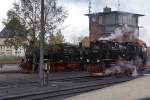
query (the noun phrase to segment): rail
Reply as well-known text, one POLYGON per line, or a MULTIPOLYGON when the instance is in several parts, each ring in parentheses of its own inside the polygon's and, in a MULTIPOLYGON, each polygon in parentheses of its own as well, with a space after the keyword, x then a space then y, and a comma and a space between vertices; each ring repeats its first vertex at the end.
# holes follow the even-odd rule
POLYGON ((115 80, 109 80, 111 79, 103 80, 104 81, 100 80, 90 81, 82 83, 82 82, 77 85, 69 87, 66 87, 54 90, 48 89, 48 86, 46 90, 39 91, 33 92, 24 93, 20 95, 16 95, 6 96, 0 97, 0 100, 17 100, 15 99, 20 100, 20 99, 23 100, 36 100, 51 99, 55 99, 59 97, 66 97, 64 98, 79 94, 84 92, 91 91, 96 89, 100 89, 106 87, 116 84, 132 80, 132 79, 136 79, 133 77, 128 77, 124 78, 119 78, 115 80))

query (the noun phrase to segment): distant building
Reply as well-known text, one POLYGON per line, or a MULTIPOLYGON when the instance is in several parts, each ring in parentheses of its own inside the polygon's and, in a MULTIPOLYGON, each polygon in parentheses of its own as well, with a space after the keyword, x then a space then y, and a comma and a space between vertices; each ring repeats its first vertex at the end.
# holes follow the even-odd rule
POLYGON ((82 46, 87 48, 90 47, 89 37, 85 37, 81 40, 82 46))
MULTIPOLYGON (((4 28, 0 33, 0 56, 17 56, 24 57, 25 56, 25 52, 23 47, 19 47, 18 49, 15 49, 15 47, 11 45, 6 44, 5 41, 8 37, 7 33, 11 31, 12 30, 8 30, 5 26, 4 28)), ((14 35, 13 33, 11 37, 10 35, 9 38, 13 38, 13 34, 14 35)))
POLYGON ((132 29, 135 30, 137 30, 137 35, 139 35, 138 17, 139 18, 141 16, 145 16, 141 14, 129 13, 130 12, 115 11, 111 11, 111 8, 105 7, 103 11, 103 12, 94 13, 90 14, 86 14, 88 17, 89 15, 89 28, 90 34, 89 32, 90 41, 94 41, 99 39, 100 37, 104 37, 109 36, 109 35, 114 33, 114 31, 117 27, 121 27, 125 25, 126 25, 132 29))

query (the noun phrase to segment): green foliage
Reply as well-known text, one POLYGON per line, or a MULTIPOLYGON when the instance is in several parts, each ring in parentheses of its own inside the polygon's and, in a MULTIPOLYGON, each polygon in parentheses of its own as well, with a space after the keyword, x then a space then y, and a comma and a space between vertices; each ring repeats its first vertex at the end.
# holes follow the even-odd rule
MULTIPOLYGON (((15 35, 16 36, 25 37, 27 32, 27 30, 25 26, 21 24, 18 18, 13 17, 9 22, 5 24, 9 31, 10 30, 13 32, 15 32, 14 36, 15 35)), ((11 32, 8 34, 13 34, 11 32)))
POLYGON ((50 45, 54 45, 62 43, 65 41, 64 38, 64 37, 61 33, 60 31, 58 32, 54 35, 51 35, 49 39, 49 43, 50 45))
POLYGON ((16 49, 17 49, 22 46, 23 46, 24 42, 25 44, 26 39, 26 35, 27 31, 24 25, 22 25, 18 19, 19 18, 12 17, 12 20, 11 18, 9 22, 9 19, 6 23, 5 21, 5 25, 6 33, 4 33, 5 37, 6 37, 5 44, 9 45, 13 45, 15 48, 16 49))

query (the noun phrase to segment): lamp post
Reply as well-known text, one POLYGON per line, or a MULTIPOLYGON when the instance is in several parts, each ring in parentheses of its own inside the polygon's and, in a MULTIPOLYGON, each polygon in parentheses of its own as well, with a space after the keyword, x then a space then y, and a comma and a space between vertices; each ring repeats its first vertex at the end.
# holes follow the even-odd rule
POLYGON ((43 86, 45 82, 43 81, 45 80, 44 77, 43 64, 44 66, 44 48, 43 50, 44 46, 44 40, 45 28, 44 15, 44 0, 41 0, 41 27, 40 40, 40 64, 39 71, 39 75, 41 86, 43 86))

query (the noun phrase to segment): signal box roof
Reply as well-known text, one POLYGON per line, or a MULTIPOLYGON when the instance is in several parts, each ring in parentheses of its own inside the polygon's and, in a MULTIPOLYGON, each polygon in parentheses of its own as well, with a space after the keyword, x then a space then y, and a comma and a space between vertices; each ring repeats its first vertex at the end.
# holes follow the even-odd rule
POLYGON ((144 16, 146 15, 133 13, 129 12, 117 11, 111 11, 109 12, 101 12, 89 14, 85 14, 86 16, 90 16, 101 15, 114 14, 118 14, 127 15, 132 15, 137 16, 141 17, 139 16, 144 16))

